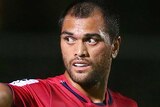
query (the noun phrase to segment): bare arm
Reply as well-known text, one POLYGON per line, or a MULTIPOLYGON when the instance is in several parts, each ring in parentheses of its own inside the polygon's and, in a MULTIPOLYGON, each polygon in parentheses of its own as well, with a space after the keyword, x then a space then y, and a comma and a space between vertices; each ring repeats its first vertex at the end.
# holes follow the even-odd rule
POLYGON ((13 99, 12 100, 12 95, 11 90, 8 86, 2 83, 0 83, 0 107, 11 107, 13 99))

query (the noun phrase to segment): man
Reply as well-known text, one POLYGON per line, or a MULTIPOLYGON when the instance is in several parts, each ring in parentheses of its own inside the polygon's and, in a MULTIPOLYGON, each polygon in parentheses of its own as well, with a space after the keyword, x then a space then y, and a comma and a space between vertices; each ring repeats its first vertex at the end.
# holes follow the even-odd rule
POLYGON ((85 1, 81 2, 76 2, 69 6, 69 8, 65 11, 60 20, 61 35, 60 36, 61 40, 60 42, 62 54, 64 62, 66 69, 65 73, 62 75, 42 80, 43 79, 18 80, 6 85, 1 83, 0 87, 0 107, 56 107, 137 107, 136 102, 118 93, 113 92, 107 88, 108 79, 111 67, 112 59, 116 58, 118 53, 121 40, 119 33, 118 21, 114 14, 110 13, 109 9, 105 8, 98 3, 91 1, 85 1))

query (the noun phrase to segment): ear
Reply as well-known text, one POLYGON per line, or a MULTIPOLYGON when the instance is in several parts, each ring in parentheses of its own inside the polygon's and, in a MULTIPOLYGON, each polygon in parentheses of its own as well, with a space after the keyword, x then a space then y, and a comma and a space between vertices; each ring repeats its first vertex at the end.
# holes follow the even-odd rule
POLYGON ((118 54, 121 42, 121 37, 119 36, 115 38, 112 43, 112 58, 115 59, 118 54))

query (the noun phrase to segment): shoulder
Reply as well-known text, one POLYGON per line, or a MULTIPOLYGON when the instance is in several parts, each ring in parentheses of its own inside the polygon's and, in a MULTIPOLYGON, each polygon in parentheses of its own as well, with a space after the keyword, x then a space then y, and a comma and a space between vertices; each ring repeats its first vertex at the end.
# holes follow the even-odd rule
POLYGON ((47 78, 46 81, 52 84, 58 84, 62 81, 66 81, 66 79, 64 75, 58 75, 60 76, 51 77, 47 78))
POLYGON ((13 105, 17 106, 17 105, 21 107, 24 105, 33 104, 36 102, 37 102, 37 98, 42 101, 48 99, 50 96, 52 92, 50 92, 55 90, 55 84, 50 82, 51 80, 47 78, 48 79, 29 79, 17 80, 10 83, 8 85, 11 89, 11 90, 13 97, 13 105))
POLYGON ((48 89, 52 86, 53 87, 59 84, 60 84, 60 83, 62 76, 58 76, 54 77, 50 77, 45 79, 27 79, 17 80, 12 82, 8 84, 11 88, 11 89, 16 90, 26 89, 25 90, 25 91, 30 90, 37 90, 37 89, 41 90, 45 88, 49 88, 48 89))
POLYGON ((43 94, 45 90, 46 91, 49 93, 51 90, 55 90, 55 89, 60 87, 61 77, 62 76, 58 76, 56 77, 52 77, 44 79, 29 79, 17 80, 10 83, 8 85, 12 90, 12 91, 14 94, 15 96, 15 93, 19 95, 25 95, 25 94, 29 95, 33 93, 42 93, 43 91, 43 94))
POLYGON ((116 92, 110 91, 111 97, 112 95, 113 103, 123 104, 123 106, 127 105, 127 107, 138 107, 137 102, 130 98, 121 94, 118 92, 116 92))
POLYGON ((12 96, 11 90, 6 84, 0 83, 0 107, 10 107, 12 103, 12 99, 13 101, 12 96))

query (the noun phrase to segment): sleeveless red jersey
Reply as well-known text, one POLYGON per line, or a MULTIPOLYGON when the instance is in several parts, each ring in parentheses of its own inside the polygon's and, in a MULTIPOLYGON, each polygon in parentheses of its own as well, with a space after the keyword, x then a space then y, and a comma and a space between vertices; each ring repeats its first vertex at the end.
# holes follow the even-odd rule
POLYGON ((11 107, 137 107, 137 103, 131 99, 123 96, 121 94, 113 92, 109 90, 106 93, 106 101, 105 99, 104 103, 93 103, 88 97, 83 94, 78 90, 71 85, 67 80, 64 75, 59 75, 61 76, 52 77, 54 78, 40 79, 18 80, 8 84, 11 88, 13 93, 13 106, 11 107))

